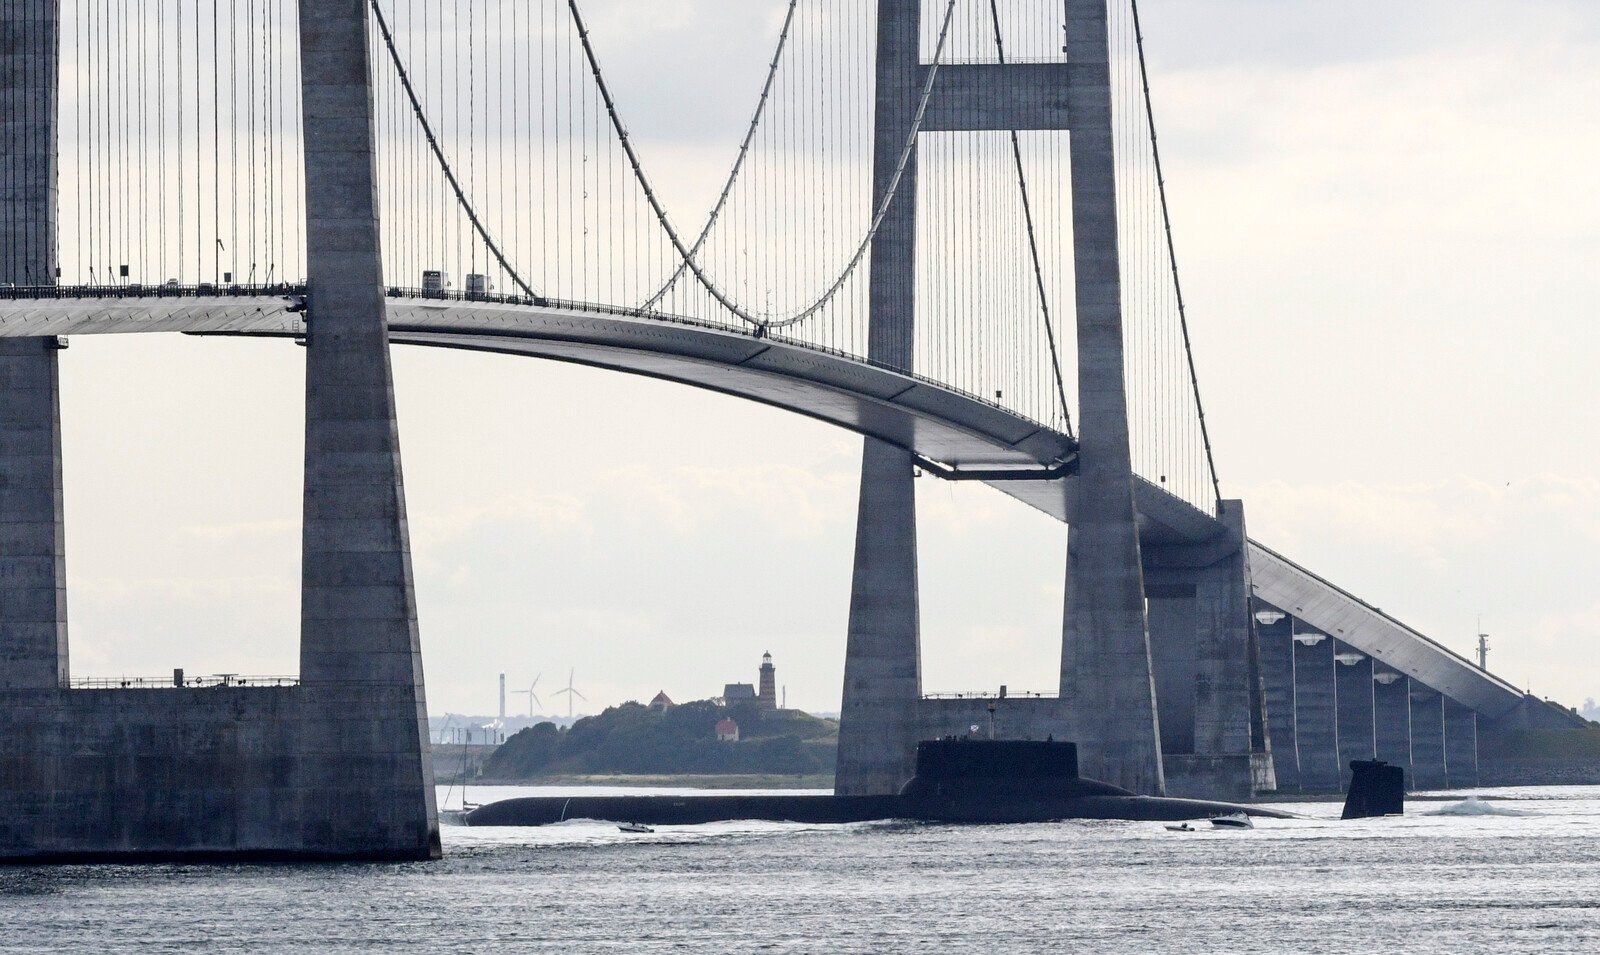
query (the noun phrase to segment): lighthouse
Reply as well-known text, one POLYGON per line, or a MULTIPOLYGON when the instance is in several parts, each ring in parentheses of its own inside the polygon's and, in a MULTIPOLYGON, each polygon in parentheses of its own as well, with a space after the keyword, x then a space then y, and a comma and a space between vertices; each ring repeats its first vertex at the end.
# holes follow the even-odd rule
POLYGON ((771 654, 768 652, 763 654, 759 675, 759 689, 757 700, 759 707, 764 710, 776 710, 777 706, 775 672, 771 654))

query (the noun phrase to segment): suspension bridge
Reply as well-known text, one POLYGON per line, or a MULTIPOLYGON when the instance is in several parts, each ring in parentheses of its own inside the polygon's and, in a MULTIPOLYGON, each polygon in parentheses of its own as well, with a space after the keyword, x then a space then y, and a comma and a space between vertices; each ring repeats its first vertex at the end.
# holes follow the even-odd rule
POLYGON ((1122 0, 772 0, 768 63, 708 208, 685 208, 609 79, 607 41, 578 0, 177 0, 0 0, 0 705, 13 729, 0 743, 0 856, 208 855, 427 857, 440 851, 388 347, 392 343, 525 355, 671 380, 797 412, 862 434, 864 447, 837 777, 839 793, 892 793, 909 777, 915 743, 992 720, 1006 736, 1079 740, 1086 773, 1143 792, 1238 798, 1277 788, 1334 789, 1349 759, 1379 756, 1407 767, 1421 785, 1473 784, 1478 724, 1559 723, 1565 716, 1247 536, 1242 502, 1225 498, 1209 441, 1171 226, 1137 4, 1122 0), (159 332, 275 339, 304 345, 307 364, 301 671, 295 686, 74 689, 68 663, 57 363, 63 336, 159 332), (1059 696, 953 700, 929 695, 920 682, 914 473, 984 482, 1069 525, 1059 696))

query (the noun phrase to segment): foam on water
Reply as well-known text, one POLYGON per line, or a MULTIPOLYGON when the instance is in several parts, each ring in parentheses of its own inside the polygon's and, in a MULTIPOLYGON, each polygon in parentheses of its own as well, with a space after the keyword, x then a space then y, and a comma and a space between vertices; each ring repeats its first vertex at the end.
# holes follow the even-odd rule
POLYGON ((1432 816, 1486 816, 1525 817, 1537 815, 1537 813, 1503 807, 1474 796, 1470 796, 1460 803, 1439 808, 1421 814, 1432 816))

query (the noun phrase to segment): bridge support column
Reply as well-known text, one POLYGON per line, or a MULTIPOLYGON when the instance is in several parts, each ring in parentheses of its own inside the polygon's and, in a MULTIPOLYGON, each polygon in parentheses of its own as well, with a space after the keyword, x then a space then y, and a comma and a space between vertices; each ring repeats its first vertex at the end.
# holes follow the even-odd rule
POLYGON ((1293 616, 1258 601, 1251 604, 1255 611, 1256 629, 1264 690, 1267 736, 1270 741, 1275 778, 1279 789, 1300 789, 1300 774, 1296 724, 1293 616))
MULTIPOLYGON (((55 338, 7 339, 0 339, 0 689, 60 688, 68 680, 68 659, 57 343, 55 338)), ((0 0, 0 153, 0 283, 22 286, 55 285, 57 168, 56 161, 59 19, 59 0, 0 0)))
POLYGON ((440 853, 412 572, 388 342, 376 199, 376 158, 368 6, 365 0, 300 0, 309 281, 302 587, 301 668, 308 706, 303 791, 312 800, 302 810, 325 815, 320 824, 307 823, 308 848, 320 851, 426 858, 440 853))
POLYGON ((1478 785, 1477 734, 1477 713, 1469 707, 1447 697, 1443 702, 1443 715, 1445 750, 1446 785, 1453 789, 1470 788, 1478 785))
POLYGON ((1385 667, 1375 667, 1374 682, 1375 743, 1377 758, 1404 769, 1408 786, 1412 783, 1413 773, 1411 743, 1410 681, 1404 675, 1385 667))
POLYGON ((1442 695, 1420 684, 1412 683, 1410 698, 1412 737, 1411 744, 1413 767, 1414 789, 1422 790, 1441 789, 1447 786, 1445 749, 1444 702, 1442 695))
POLYGON ((1144 587, 1148 599, 1151 654, 1154 669, 1166 788, 1169 795, 1221 799, 1248 799, 1257 791, 1277 788, 1271 773, 1271 759, 1258 728, 1263 710, 1260 668, 1251 613, 1245 530, 1242 501, 1224 501, 1219 516, 1229 533, 1208 546, 1146 545, 1142 551, 1144 587))
POLYGON ((1297 738, 1302 789, 1312 792, 1336 791, 1340 784, 1340 758, 1336 675, 1333 639, 1324 634, 1313 632, 1297 632, 1294 639, 1297 738))
POLYGON ((1337 702, 1341 787, 1347 784, 1351 775, 1349 765, 1352 760, 1372 760, 1376 754, 1373 662, 1369 657, 1335 640, 1336 657, 1337 702))
MULTIPOLYGON (((895 794, 914 773, 921 688, 914 471, 910 453, 869 437, 864 445, 835 787, 841 795, 895 794)), ((912 370, 915 288, 916 158, 914 145, 900 184, 873 241, 869 281, 869 358, 905 372, 912 370)), ((921 88, 920 40, 921 0, 880 0, 878 12, 873 209, 887 193, 910 133, 921 88)))
POLYGON ((1067 56, 1074 72, 1065 94, 1072 126, 1070 155, 1077 321, 1080 460, 1075 508, 1070 518, 1061 692, 1073 712, 1083 774, 1146 794, 1165 793, 1139 538, 1136 527, 1127 410, 1106 0, 1066 0, 1067 56))

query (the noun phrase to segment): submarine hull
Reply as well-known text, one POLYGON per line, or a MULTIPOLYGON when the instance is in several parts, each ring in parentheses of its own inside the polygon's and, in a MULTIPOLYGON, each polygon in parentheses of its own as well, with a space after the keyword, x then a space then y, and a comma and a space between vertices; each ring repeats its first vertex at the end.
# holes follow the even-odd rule
POLYGON ((541 826, 578 818, 660 825, 691 825, 724 821, 749 820, 823 824, 834 824, 896 819, 949 823, 995 824, 1047 822, 1072 819, 1175 821, 1206 819, 1224 813, 1243 812, 1256 816, 1290 818, 1277 811, 1222 802, 1129 795, 1096 795, 1076 797, 973 798, 893 796, 629 796, 529 797, 510 799, 485 805, 468 814, 465 821, 472 826, 541 826))
POLYGON ((897 819, 934 822, 992 824, 1043 822, 1071 819, 1154 821, 1185 821, 1241 812, 1254 816, 1290 818, 1283 812, 1223 802, 1142 796, 1101 781, 1079 777, 1075 743, 1068 742, 944 739, 918 744, 916 774, 897 795, 865 796, 804 795, 526 797, 501 801, 476 809, 465 818, 469 826, 539 826, 575 819, 596 819, 652 825, 687 825, 736 820, 782 821, 804 823, 845 823, 897 819))

